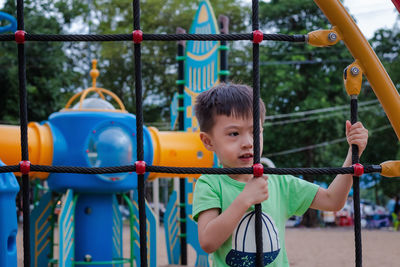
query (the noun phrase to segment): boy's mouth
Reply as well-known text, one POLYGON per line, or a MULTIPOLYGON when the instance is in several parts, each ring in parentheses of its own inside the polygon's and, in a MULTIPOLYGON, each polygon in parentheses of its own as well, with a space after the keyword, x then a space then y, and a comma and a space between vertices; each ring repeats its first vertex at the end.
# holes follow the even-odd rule
POLYGON ((253 154, 251 153, 247 153, 240 155, 239 158, 242 159, 252 159, 253 158, 253 154))

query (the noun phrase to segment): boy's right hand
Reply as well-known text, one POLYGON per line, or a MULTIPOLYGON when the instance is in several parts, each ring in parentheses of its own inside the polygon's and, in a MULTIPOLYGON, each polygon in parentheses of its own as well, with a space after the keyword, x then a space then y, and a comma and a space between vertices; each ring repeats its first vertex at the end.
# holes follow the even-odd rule
POLYGON ((258 204, 268 199, 269 195, 268 190, 268 176, 264 175, 263 176, 251 179, 251 180, 246 183, 246 185, 241 194, 241 196, 246 203, 248 203, 249 207, 253 205, 258 204))

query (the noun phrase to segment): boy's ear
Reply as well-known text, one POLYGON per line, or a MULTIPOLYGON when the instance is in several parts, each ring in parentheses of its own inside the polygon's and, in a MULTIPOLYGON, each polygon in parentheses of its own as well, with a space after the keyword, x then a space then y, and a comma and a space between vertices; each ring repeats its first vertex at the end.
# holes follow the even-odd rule
POLYGON ((210 151, 214 151, 214 149, 210 135, 205 132, 200 132, 200 138, 206 149, 210 151))

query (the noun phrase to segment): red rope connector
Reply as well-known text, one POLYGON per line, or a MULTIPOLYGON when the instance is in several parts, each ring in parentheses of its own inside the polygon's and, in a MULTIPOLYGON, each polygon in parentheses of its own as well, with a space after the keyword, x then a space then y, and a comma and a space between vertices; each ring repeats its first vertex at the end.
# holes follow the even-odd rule
POLYGON ((260 163, 256 163, 258 164, 255 164, 251 167, 253 167, 253 171, 254 177, 261 177, 263 175, 264 171, 264 166, 260 163))
POLYGON ((352 167, 354 168, 354 176, 358 176, 359 177, 363 175, 364 173, 364 166, 362 164, 358 163, 355 164, 354 163, 352 167))
POLYGON ((25 36, 26 32, 22 30, 19 30, 15 32, 15 40, 17 44, 24 44, 25 40, 25 36))
POLYGON ((136 161, 135 164, 136 169, 136 173, 139 175, 140 174, 144 174, 146 169, 146 165, 145 161, 136 161))
POLYGON ((254 31, 253 32, 253 43, 257 43, 258 44, 262 42, 263 40, 263 34, 260 30, 256 30, 254 31))
POLYGON ((143 32, 140 30, 136 30, 134 31, 133 32, 133 42, 136 44, 140 44, 142 42, 143 38, 143 32))
POLYGON ((29 162, 31 161, 22 161, 19 163, 20 171, 21 173, 25 175, 28 174, 29 174, 30 170, 31 163, 29 162))

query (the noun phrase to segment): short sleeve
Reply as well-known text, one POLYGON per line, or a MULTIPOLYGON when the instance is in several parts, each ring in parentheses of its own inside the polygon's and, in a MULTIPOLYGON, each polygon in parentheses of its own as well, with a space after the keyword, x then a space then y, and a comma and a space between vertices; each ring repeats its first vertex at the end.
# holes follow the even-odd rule
POLYGON ((288 208, 289 217, 293 215, 302 216, 300 215, 304 214, 311 204, 314 199, 319 187, 318 185, 309 182, 292 176, 287 176, 288 190, 288 202, 289 210, 288 208))
POLYGON ((212 183, 209 182, 213 181, 204 175, 199 178, 195 185, 193 200, 193 219, 197 222, 199 214, 203 211, 214 208, 218 208, 221 209, 221 204, 220 197, 218 193, 212 183))

